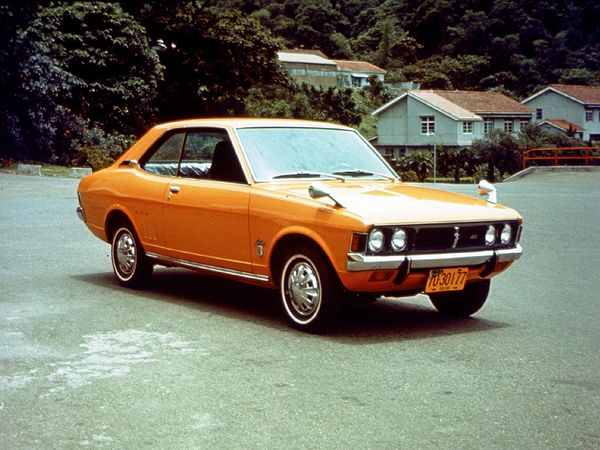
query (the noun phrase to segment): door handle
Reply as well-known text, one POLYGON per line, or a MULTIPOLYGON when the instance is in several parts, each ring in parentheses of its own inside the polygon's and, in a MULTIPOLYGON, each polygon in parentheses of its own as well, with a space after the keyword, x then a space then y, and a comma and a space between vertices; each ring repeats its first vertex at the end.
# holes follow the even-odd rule
POLYGON ((170 192, 174 194, 179 192, 180 191, 180 187, 178 186, 170 186, 169 189, 170 192))

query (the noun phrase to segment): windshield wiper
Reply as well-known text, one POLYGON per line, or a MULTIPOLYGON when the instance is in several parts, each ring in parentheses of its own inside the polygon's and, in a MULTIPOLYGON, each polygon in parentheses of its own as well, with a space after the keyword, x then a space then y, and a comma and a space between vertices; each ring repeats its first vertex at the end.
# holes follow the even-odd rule
POLYGON ((349 170, 337 171, 333 173, 336 175, 348 176, 352 177, 375 176, 383 178, 392 180, 396 181, 396 178, 389 175, 367 171, 360 169, 352 169, 354 170, 349 170))
POLYGON ((339 174, 334 174, 314 172, 297 171, 299 172, 294 172, 277 175, 271 178, 274 179, 291 178, 317 178, 326 177, 340 180, 345 181, 345 178, 339 174))

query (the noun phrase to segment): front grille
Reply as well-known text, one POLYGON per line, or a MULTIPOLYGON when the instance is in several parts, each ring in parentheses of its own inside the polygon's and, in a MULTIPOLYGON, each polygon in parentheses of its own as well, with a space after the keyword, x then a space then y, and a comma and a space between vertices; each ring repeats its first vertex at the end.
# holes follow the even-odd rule
POLYGON ((450 226, 419 227, 415 229, 415 237, 411 247, 412 252, 447 251, 467 249, 488 248, 485 243, 485 235, 489 224, 469 225, 458 225, 450 226))
POLYGON ((451 248, 454 240, 454 228, 422 228, 416 230, 415 239, 413 243, 413 250, 418 251, 434 250, 444 248, 451 248))
MULTIPOLYGON (((509 222, 465 224, 423 225, 410 225, 398 226, 407 232, 408 244, 402 252, 394 252, 389 244, 378 254, 415 253, 440 252, 451 252, 455 251, 493 249, 513 247, 518 241, 519 230, 520 224, 514 220, 509 222), (507 244, 500 244, 499 239, 500 230, 507 223, 513 227, 513 235, 511 241, 507 244), (485 235, 490 225, 496 226, 497 235, 496 243, 488 247, 485 242, 485 235)), ((382 226, 384 227, 374 227, 383 231, 389 243, 394 227, 382 226)))
POLYGON ((473 226, 434 227, 428 228, 417 228, 412 248, 413 251, 427 251, 445 249, 459 249, 479 247, 485 246, 485 234, 487 229, 487 225, 477 225, 473 226))

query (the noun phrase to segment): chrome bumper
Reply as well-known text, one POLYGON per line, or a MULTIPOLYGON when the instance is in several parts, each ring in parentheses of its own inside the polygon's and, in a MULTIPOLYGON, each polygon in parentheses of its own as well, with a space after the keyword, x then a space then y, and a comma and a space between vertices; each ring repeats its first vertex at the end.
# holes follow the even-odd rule
POLYGON ((495 257, 498 263, 510 262, 515 261, 521 257, 523 250, 518 243, 515 248, 495 250, 488 250, 468 252, 448 253, 439 253, 412 255, 370 256, 357 253, 349 253, 347 260, 347 270, 351 272, 377 270, 395 270, 408 261, 410 269, 422 269, 452 267, 479 265, 483 264, 491 260, 495 257))
POLYGON ((80 205, 76 210, 77 215, 81 221, 82 220, 85 224, 86 218, 85 220, 85 216, 83 208, 80 205))

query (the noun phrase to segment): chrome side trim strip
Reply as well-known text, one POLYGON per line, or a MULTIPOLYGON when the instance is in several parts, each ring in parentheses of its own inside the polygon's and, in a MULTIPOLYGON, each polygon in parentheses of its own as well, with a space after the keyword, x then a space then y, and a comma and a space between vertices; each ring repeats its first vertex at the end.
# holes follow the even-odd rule
POLYGON ((499 262, 509 262, 517 260, 521 257, 523 250, 518 243, 515 248, 496 250, 486 250, 469 252, 447 253, 438 253, 414 255, 369 256, 357 253, 349 253, 347 259, 347 268, 348 272, 375 270, 391 270, 398 269, 399 266, 408 260, 411 269, 441 268, 448 267, 478 265, 482 264, 488 261, 496 254, 499 262))
POLYGON ((165 256, 153 253, 147 252, 146 256, 152 259, 195 270, 199 270, 232 276, 239 278, 247 279, 264 282, 269 282, 270 278, 269 276, 261 275, 229 269, 188 261, 165 256))

